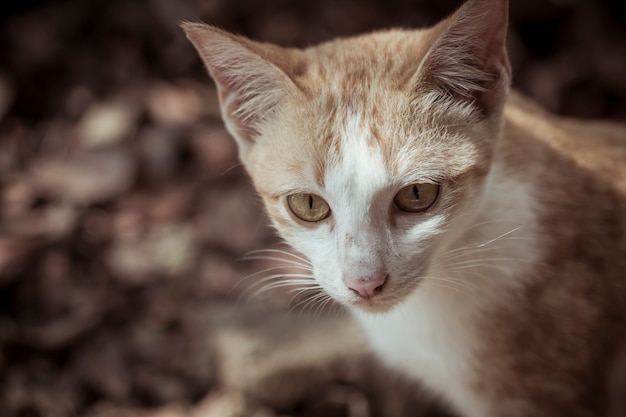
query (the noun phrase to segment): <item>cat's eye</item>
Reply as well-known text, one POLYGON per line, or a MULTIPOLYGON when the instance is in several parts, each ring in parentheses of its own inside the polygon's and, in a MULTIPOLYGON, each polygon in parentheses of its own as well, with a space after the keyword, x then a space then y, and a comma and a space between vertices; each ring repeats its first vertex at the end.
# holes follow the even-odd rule
POLYGON ((400 210, 408 212, 421 212, 426 210, 433 205, 439 193, 439 185, 430 183, 415 183, 407 186, 401 189, 396 195, 394 199, 394 203, 400 210))
POLYGON ((330 208, 327 202, 317 195, 308 193, 295 193, 297 194, 292 194, 287 197, 287 202, 290 209, 295 216, 304 221, 309 222, 315 222, 323 220, 330 215, 330 208))

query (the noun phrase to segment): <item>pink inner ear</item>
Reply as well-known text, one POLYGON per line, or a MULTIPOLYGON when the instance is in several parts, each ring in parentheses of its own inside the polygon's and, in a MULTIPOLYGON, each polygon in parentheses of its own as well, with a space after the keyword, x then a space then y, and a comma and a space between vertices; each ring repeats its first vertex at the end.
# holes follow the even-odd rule
MULTIPOLYGON (((221 105, 224 116, 241 135, 251 136, 258 133, 259 124, 271 117, 284 98, 284 81, 278 69, 264 61, 260 61, 260 57, 253 56, 248 69, 243 73, 240 68, 224 68, 216 69, 212 74, 218 85, 221 105)), ((253 140, 250 136, 246 140, 253 140)))
POLYGON ((283 99, 288 79, 284 73, 272 63, 262 57, 249 46, 255 44, 251 41, 206 25, 193 24, 184 26, 189 38, 199 53, 218 88, 223 117, 227 127, 240 144, 253 141, 258 132, 259 125, 273 115, 283 99))
POLYGON ((509 77, 510 69, 505 48, 505 42, 508 19, 508 11, 506 1, 492 1, 470 0, 461 6, 455 14, 440 24, 441 35, 428 52, 419 69, 420 84, 424 84, 447 92, 453 96, 462 99, 476 100, 484 107, 488 107, 489 91, 507 84, 501 78, 509 77))

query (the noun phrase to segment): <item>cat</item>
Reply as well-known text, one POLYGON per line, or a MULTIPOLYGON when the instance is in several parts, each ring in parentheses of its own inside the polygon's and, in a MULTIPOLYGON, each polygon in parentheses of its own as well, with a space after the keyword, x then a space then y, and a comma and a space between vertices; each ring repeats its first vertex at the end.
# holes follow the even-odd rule
POLYGON ((279 234, 310 262, 316 284, 352 312, 368 336, 372 349, 385 363, 424 385, 459 415, 469 417, 615 416, 624 378, 613 370, 626 368, 623 354, 626 343, 626 126, 604 122, 585 122, 553 116, 511 88, 511 70, 505 46, 509 8, 506 0, 469 0, 449 17, 431 28, 415 30, 393 29, 332 41, 301 50, 256 42, 201 23, 182 24, 216 84, 225 125, 238 144, 239 154, 279 234))

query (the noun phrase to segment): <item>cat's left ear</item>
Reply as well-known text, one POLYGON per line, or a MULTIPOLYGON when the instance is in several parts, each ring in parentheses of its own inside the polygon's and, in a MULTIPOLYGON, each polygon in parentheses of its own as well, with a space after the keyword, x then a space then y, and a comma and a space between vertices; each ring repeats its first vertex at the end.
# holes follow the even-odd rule
POLYGON ((243 37, 234 35, 210 25, 184 22, 181 26, 201 57, 217 86, 222 116, 227 128, 237 141, 241 153, 246 153, 255 140, 262 125, 274 116, 284 101, 286 95, 298 89, 283 69, 276 64, 287 60, 282 55, 282 50, 278 47, 258 43, 243 37))
POLYGON ((437 90, 455 99, 471 102, 479 107, 484 113, 488 113, 501 103, 510 84, 511 70, 505 46, 508 21, 508 0, 468 0, 452 15, 432 29, 434 41, 421 63, 416 76, 415 86, 423 90, 437 90))

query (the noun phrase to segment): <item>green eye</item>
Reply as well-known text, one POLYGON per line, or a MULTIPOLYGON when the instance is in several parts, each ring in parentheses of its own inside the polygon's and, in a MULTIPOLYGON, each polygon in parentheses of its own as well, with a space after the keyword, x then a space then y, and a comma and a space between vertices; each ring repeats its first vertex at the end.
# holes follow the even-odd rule
POLYGON ((424 183, 422 184, 412 184, 401 189, 394 198, 394 202, 399 209, 406 212, 421 212, 426 210, 432 206, 437 198, 440 188, 438 184, 424 183))
POLYGON ((289 207, 293 214, 300 219, 307 222, 315 222, 323 220, 330 215, 330 208, 324 199, 316 195, 308 193, 298 193, 287 196, 287 202, 289 207))

